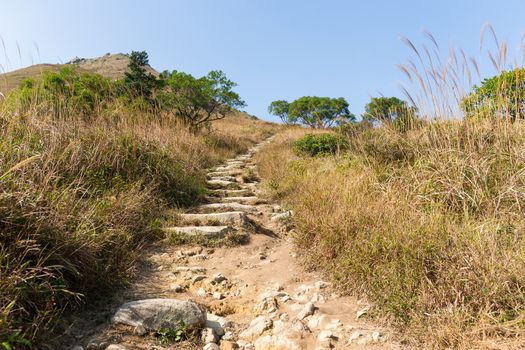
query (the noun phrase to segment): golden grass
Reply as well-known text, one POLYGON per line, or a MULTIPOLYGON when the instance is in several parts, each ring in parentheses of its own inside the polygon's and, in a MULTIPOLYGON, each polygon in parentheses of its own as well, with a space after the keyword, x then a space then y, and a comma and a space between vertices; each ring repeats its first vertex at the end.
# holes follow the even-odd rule
POLYGON ((0 108, 0 343, 6 341, 15 347, 29 341, 35 346, 44 338, 64 309, 71 309, 85 301, 102 298, 105 294, 126 283, 134 276, 134 263, 143 245, 162 236, 160 225, 166 208, 194 205, 204 195, 206 169, 248 148, 272 133, 277 126, 250 118, 241 112, 217 122, 209 129, 194 135, 175 120, 159 113, 130 110, 118 105, 87 120, 69 111, 51 115, 44 100, 19 110, 11 97, 0 108))
POLYGON ((525 344, 524 332, 525 308, 525 241, 523 237, 525 206, 525 187, 524 156, 525 124, 500 122, 435 121, 403 134, 387 126, 366 131, 349 139, 351 150, 333 157, 317 158, 299 157, 292 150, 292 142, 306 132, 297 128, 281 134, 257 156, 261 175, 267 187, 274 196, 293 208, 297 233, 294 238, 306 266, 326 273, 343 291, 365 295, 376 304, 375 315, 384 316, 402 331, 403 339, 417 348, 492 349, 523 348, 525 344))

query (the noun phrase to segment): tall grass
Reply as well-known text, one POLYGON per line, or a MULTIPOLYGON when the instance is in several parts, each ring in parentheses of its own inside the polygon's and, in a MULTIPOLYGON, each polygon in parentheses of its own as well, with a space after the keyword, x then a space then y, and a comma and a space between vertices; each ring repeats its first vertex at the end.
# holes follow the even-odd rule
MULTIPOLYGON (((424 71, 417 70, 416 64, 409 64, 408 73, 417 84, 422 84, 418 97, 411 98, 427 103, 418 105, 421 114, 430 118, 401 131, 389 122, 375 128, 354 128, 347 133, 349 150, 330 157, 305 157, 294 153, 292 143, 306 132, 297 128, 280 135, 257 156, 261 175, 272 195, 294 208, 296 228, 294 238, 306 266, 324 272, 344 291, 368 297, 375 305, 373 313, 397 327, 403 340, 417 348, 454 349, 517 349, 525 347, 525 164, 525 126, 520 116, 511 119, 506 111, 516 111, 502 88, 499 100, 509 106, 487 116, 485 109, 475 117, 462 119, 460 102, 467 96, 459 88, 461 65, 457 71, 454 59, 438 68, 426 65, 422 59, 424 71)), ((504 52, 499 54, 503 63, 504 52)))
POLYGON ((248 118, 239 113, 217 122, 209 129, 194 135, 176 120, 159 111, 137 108, 115 101, 101 109, 97 100, 90 114, 73 106, 67 96, 59 100, 24 95, 24 90, 17 90, 0 101, 0 343, 5 342, 13 346, 38 343, 52 327, 63 310, 76 307, 87 300, 100 298, 113 287, 127 283, 134 276, 134 263, 142 246, 153 239, 160 237, 159 220, 168 206, 186 206, 194 204, 203 193, 206 169, 223 159, 245 150, 271 132, 272 125, 248 118))

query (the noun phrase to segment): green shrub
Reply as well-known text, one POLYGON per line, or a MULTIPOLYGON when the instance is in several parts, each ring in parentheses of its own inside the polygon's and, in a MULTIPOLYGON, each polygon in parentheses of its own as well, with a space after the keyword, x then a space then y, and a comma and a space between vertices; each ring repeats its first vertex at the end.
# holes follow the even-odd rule
POLYGON ((307 134, 302 138, 298 140, 294 143, 296 150, 303 154, 307 154, 311 156, 320 156, 331 155, 335 154, 340 151, 344 150, 348 148, 348 143, 342 137, 331 134, 307 134))

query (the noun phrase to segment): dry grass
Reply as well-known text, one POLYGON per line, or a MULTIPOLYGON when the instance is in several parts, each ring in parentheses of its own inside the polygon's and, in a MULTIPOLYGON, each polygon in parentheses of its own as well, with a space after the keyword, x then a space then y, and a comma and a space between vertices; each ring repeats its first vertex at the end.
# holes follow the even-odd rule
POLYGON ((29 340, 35 345, 44 337, 64 309, 73 308, 87 300, 101 298, 106 292, 126 283, 133 277, 135 261, 143 245, 161 236, 160 221, 167 207, 192 205, 204 195, 206 169, 228 157, 244 151, 270 133, 274 126, 248 117, 240 113, 217 122, 211 129, 194 135, 177 122, 158 113, 129 110, 120 106, 93 116, 87 121, 73 113, 60 112, 57 119, 45 106, 35 103, 23 110, 10 98, 0 106, 0 344, 6 341, 16 348, 29 340))
POLYGON ((432 122, 419 129, 402 134, 388 127, 371 130, 351 139, 351 151, 334 157, 320 158, 299 158, 292 151, 291 142, 305 133, 298 128, 278 136, 276 141, 257 156, 262 177, 274 195, 293 207, 297 228, 296 243, 303 253, 303 261, 307 266, 321 270, 331 277, 344 291, 368 296, 377 306, 376 311, 386 316, 404 332, 405 340, 418 347, 442 349, 447 348, 506 348, 510 341, 514 348, 525 346, 524 333, 525 241, 523 237, 525 206, 525 182, 523 145, 525 124, 465 122, 432 122))

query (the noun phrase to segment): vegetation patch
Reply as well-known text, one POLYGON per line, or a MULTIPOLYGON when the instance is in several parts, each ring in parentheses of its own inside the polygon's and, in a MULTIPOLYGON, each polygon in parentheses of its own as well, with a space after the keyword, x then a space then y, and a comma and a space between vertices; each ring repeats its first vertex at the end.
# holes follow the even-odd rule
POLYGON ((308 134, 294 142, 295 149, 300 153, 312 156, 321 156, 332 155, 345 150, 348 148, 348 142, 341 136, 329 133, 323 133, 321 134, 308 134))

